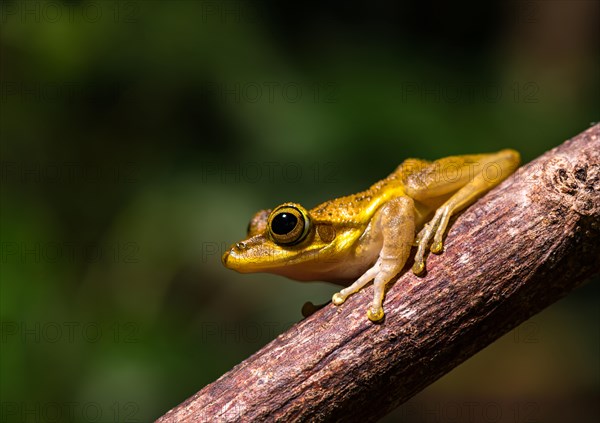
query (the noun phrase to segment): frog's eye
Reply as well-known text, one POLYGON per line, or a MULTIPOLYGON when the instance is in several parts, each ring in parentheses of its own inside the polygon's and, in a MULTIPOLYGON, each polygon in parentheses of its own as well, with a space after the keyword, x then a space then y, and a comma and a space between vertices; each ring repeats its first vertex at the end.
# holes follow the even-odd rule
POLYGON ((278 207, 269 215, 268 226, 271 237, 277 243, 283 245, 291 245, 302 241, 308 232, 310 222, 306 210, 298 205, 285 204, 278 207))

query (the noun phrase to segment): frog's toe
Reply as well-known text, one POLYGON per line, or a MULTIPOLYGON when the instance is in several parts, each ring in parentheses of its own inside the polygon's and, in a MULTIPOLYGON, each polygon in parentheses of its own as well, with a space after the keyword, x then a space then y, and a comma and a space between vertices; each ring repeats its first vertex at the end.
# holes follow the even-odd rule
POLYGON ((384 318, 384 312, 382 307, 380 306, 375 306, 371 305, 367 311, 367 315, 368 319, 374 322, 377 322, 384 318))
POLYGON ((441 253, 443 249, 443 245, 442 241, 434 241, 434 242, 431 246, 430 251, 436 254, 440 254, 441 253))
POLYGON ((332 301, 334 305, 338 305, 338 306, 344 303, 346 299, 345 295, 344 297, 340 292, 336 293, 332 296, 332 301))
POLYGON ((412 268, 412 270, 415 275, 419 275, 423 273, 425 269, 425 264, 423 260, 421 260, 415 262, 412 268))

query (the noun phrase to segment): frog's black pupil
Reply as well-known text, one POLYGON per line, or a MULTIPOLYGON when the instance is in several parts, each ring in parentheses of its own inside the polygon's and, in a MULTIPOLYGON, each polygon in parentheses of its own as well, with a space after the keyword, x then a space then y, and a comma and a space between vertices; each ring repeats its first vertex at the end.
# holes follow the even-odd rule
POLYGON ((278 235, 284 235, 292 231, 296 226, 298 221, 297 217, 292 214, 283 212, 279 214, 274 217, 271 224, 273 232, 278 235))

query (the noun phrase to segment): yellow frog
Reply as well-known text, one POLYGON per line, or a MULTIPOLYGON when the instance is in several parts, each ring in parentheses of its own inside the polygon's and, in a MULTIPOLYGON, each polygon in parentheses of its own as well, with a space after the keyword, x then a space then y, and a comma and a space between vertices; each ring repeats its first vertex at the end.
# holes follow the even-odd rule
POLYGON ((374 281, 374 299, 366 311, 370 321, 380 321, 384 316, 383 305, 384 289, 387 283, 398 275, 408 260, 412 245, 417 247, 412 271, 420 275, 425 269, 425 254, 428 246, 433 253, 441 253, 443 248, 442 240, 450 218, 507 177, 518 167, 520 160, 519 152, 507 149, 496 153, 447 157, 433 162, 417 159, 407 159, 388 177, 374 184, 366 191, 328 201, 309 210, 296 203, 288 202, 269 210, 260 210, 250 221, 246 239, 235 244, 221 258, 225 266, 243 273, 256 272, 268 272, 303 281, 320 280, 348 286, 332 296, 333 304, 339 305, 370 282, 374 281))

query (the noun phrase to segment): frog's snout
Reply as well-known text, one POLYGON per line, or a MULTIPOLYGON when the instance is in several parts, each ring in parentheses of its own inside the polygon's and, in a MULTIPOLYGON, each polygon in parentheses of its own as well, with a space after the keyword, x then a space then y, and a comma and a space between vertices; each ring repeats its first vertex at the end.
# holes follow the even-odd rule
POLYGON ((225 251, 221 258, 222 264, 226 267, 232 269, 236 269, 241 257, 241 254, 247 247, 245 242, 238 242, 232 246, 229 250, 225 251))
POLYGON ((264 246, 265 241, 261 235, 255 239, 249 239, 238 242, 234 244, 226 251, 222 254, 221 259, 223 265, 227 268, 243 273, 250 273, 260 271, 265 268, 268 268, 271 263, 271 250, 264 246))
POLYGON ((229 257, 230 253, 230 251, 228 250, 226 251, 225 251, 221 258, 222 263, 226 268, 227 266, 227 261, 229 257))

